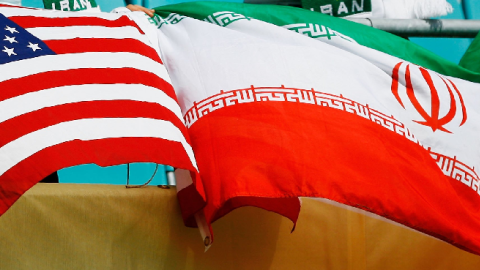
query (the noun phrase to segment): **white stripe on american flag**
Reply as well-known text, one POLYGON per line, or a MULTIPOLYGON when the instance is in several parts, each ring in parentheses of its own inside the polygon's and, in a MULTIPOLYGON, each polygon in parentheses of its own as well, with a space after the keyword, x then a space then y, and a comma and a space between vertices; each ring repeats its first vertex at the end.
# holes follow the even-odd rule
POLYGON ((34 17, 57 18, 64 18, 87 17, 95 17, 110 20, 115 20, 121 17, 123 14, 111 13, 92 13, 84 12, 80 13, 76 12, 69 12, 53 10, 36 9, 28 8, 4 7, 0 7, 0 13, 7 17, 16 16, 30 16, 34 17))
POLYGON ((113 53, 107 52, 89 52, 87 53, 82 53, 55 55, 50 55, 42 56, 26 60, 13 62, 6 64, 0 66, 0 82, 15 78, 19 78, 43 72, 85 68, 133 68, 153 73, 160 77, 171 84, 170 78, 164 66, 149 58, 138 54, 125 52, 117 52, 113 53))
MULTIPOLYGON (((38 10, 23 8, 5 7, 0 5, 0 13, 42 40, 57 54, 36 57, 0 65, 0 91, 6 89, 0 96, 4 101, 0 108, 1 126, 0 169, 0 215, 6 211, 25 191, 51 172, 65 167, 93 162, 105 166, 129 162, 150 161, 198 171, 193 151, 187 140, 188 133, 175 98, 168 74, 159 56, 157 40, 150 41, 144 33, 156 33, 156 28, 148 23, 137 25, 129 16, 102 13, 95 14, 38 10)), ((205 195, 193 184, 181 193, 203 201, 205 195)), ((202 207, 197 205, 187 209, 193 213, 202 207)))
POLYGON ((149 137, 168 140, 178 142, 182 144, 193 166, 197 169, 197 167, 192 148, 186 141, 181 131, 174 125, 168 121, 145 118, 101 118, 97 119, 82 119, 61 123, 32 132, 12 141, 0 148, 0 176, 21 161, 38 152, 46 148, 66 142, 74 140, 93 140, 109 138, 138 137, 143 138, 149 137))
POLYGON ((139 84, 88 84, 84 85, 72 85, 47 89, 29 93, 11 98, 0 102, 0 123, 20 115, 35 111, 42 108, 65 104, 85 101, 106 100, 130 100, 156 103, 170 110, 183 122, 183 118, 177 102, 162 91, 156 88, 139 84))
POLYGON ((103 38, 120 39, 131 38, 136 39, 151 47, 152 45, 145 36, 140 34, 137 28, 132 26, 115 27, 89 26, 67 26, 63 27, 46 27, 26 28, 27 31, 44 41, 49 40, 63 40, 77 38, 103 38))
MULTIPOLYGON (((62 86, 29 93, 0 102, 0 112, 4 111, 0 119, 0 123, 20 115, 53 106, 85 101, 112 100, 130 100, 155 103, 162 105, 176 115, 179 120, 183 122, 180 110, 176 101, 159 89, 139 84, 90 84, 86 85, 62 86)), ((42 56, 22 61, 8 63, 0 66, 0 82, 11 79, 26 78, 31 75, 53 71, 66 71, 74 69, 111 68, 119 69, 126 68, 132 68, 148 72, 156 75, 170 83, 170 79, 164 66, 148 57, 133 52, 76 52, 72 53, 42 56)), ((75 26, 68 25, 37 27, 34 22, 28 23, 25 19, 33 15, 32 21, 36 18, 55 18, 89 17, 94 14, 86 15, 79 15, 62 12, 40 12, 35 10, 0 8, 6 16, 17 16, 30 26, 26 30, 44 41, 53 40, 64 41, 80 39, 112 39, 120 42, 124 39, 135 39, 152 48, 152 46, 147 38, 136 27, 129 25, 129 20, 116 23, 112 26, 102 26, 100 21, 95 21, 101 25, 93 26, 89 25, 75 26)), ((20 145, 37 134, 56 133, 51 130, 60 131, 53 127, 63 127, 70 132, 68 136, 75 136, 77 130, 69 129, 72 125, 66 123, 83 123, 86 119, 73 120, 75 121, 64 122, 29 133, 5 145, 1 149, 8 149, 8 145, 20 145)), ((176 138, 181 141, 193 164, 195 164, 190 147, 183 136, 182 132, 171 123, 164 120, 142 118, 147 122, 158 123, 162 121, 173 127, 177 131, 169 135, 175 134, 176 138)), ((154 135, 151 136, 148 129, 128 127, 135 130, 137 137, 158 137, 154 135)), ((114 21, 122 17, 117 14, 108 14, 102 17, 95 13, 95 17, 114 21)), ((118 118, 119 123, 124 120, 123 127, 129 126, 128 122, 133 120, 126 118, 118 118)), ((40 21, 41 24, 56 24, 51 21, 40 21)), ((85 130, 97 132, 95 127, 91 126, 85 130)), ((68 24, 72 21, 57 21, 68 24)), ((175 137, 167 137, 175 141, 175 137)), ((111 119, 104 119, 104 121, 111 121, 111 119)), ((56 144, 64 142, 60 140, 56 144)), ((36 153, 30 151, 30 155, 36 153)), ((168 132, 167 128, 163 133, 168 132)), ((109 136, 99 138, 108 138, 109 136)))

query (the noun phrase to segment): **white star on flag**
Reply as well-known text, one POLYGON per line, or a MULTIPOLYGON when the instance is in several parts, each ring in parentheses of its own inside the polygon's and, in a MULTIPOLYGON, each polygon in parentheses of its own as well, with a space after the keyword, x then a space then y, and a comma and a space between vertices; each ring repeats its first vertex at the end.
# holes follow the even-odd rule
POLYGON ((19 42, 15 40, 15 37, 10 37, 5 35, 5 39, 3 40, 6 40, 10 42, 11 43, 16 42, 14 43, 18 43, 19 42))
POLYGON ((37 43, 34 44, 30 42, 28 43, 30 44, 26 46, 30 48, 35 52, 37 50, 41 50, 41 49, 37 43))
POLYGON ((138 16, 103 13, 84 13, 53 11, 0 5, 0 212, 0 216, 27 190, 37 182, 59 169, 81 164, 97 163, 103 166, 108 166, 138 161, 172 165, 173 167, 187 169, 194 176, 179 185, 184 189, 179 191, 178 195, 181 206, 191 212, 186 214, 193 223, 195 219, 193 215, 204 206, 203 187, 197 189, 198 170, 182 114, 167 71, 158 54, 156 27, 145 22, 145 16, 138 14, 139 25, 133 19, 138 16), (18 43, 7 43, 5 36, 15 37, 18 43), (187 203, 193 195, 198 206, 191 206, 187 203), (74 159, 70 159, 69 153, 75 153, 74 159))
POLYGON ((9 33, 13 33, 12 34, 16 32, 16 33, 20 33, 14 28, 10 27, 7 25, 5 29, 6 30, 11 32, 9 33))
POLYGON ((14 48, 8 48, 5 46, 4 45, 4 50, 1 50, 4 52, 8 54, 8 56, 11 56, 12 54, 14 55, 18 55, 14 52, 14 48))

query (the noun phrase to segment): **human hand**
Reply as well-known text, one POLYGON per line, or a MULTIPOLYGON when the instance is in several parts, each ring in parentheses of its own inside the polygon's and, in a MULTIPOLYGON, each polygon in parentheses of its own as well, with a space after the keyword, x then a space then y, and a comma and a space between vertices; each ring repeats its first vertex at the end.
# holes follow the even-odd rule
POLYGON ((148 16, 153 17, 155 13, 153 9, 149 9, 145 7, 138 5, 136 5, 130 4, 125 7, 132 11, 141 11, 147 14, 148 16))

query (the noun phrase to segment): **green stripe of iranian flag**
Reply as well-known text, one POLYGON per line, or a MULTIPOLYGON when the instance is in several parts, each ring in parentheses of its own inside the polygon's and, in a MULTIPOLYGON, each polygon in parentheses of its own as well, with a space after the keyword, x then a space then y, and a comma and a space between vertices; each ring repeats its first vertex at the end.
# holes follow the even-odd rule
POLYGON ((460 61, 459 65, 465 68, 475 72, 480 73, 480 34, 477 34, 476 38, 475 38, 460 61))

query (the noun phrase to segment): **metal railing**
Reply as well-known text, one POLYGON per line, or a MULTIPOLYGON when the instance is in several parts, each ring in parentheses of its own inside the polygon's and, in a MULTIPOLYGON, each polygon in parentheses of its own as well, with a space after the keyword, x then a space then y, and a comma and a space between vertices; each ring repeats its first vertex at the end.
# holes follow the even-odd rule
POLYGON ((446 19, 428 19, 424 20, 418 19, 391 19, 345 18, 345 19, 386 31, 399 36, 406 37, 441 37, 464 38, 473 38, 480 32, 480 20, 468 20, 446 19))

